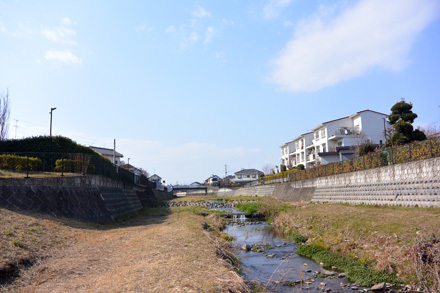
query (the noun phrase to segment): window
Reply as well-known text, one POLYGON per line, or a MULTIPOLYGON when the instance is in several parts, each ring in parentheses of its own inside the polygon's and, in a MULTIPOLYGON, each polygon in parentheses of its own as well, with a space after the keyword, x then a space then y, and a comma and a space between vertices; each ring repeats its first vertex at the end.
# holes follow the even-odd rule
POLYGON ((245 176, 248 178, 250 178, 250 175, 245 176))
POLYGON ((242 175, 237 175, 238 180, 239 179, 242 179, 242 175))
POLYGON ((256 178, 256 174, 254 174, 253 173, 252 178, 256 178))

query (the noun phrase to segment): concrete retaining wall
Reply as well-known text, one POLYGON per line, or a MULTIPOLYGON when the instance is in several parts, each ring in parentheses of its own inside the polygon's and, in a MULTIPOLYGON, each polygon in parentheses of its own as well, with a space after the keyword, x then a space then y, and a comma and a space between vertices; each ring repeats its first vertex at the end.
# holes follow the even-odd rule
POLYGON ((158 199, 168 199, 170 195, 161 191, 153 190, 145 187, 144 191, 125 189, 121 188, 120 182, 112 182, 112 180, 98 176, 92 176, 89 178, 81 176, 81 177, 48 178, 30 179, 14 179, 0 180, 0 207, 12 209, 19 209, 39 213, 48 214, 57 217, 66 217, 84 221, 103 222, 108 222, 128 217, 136 214, 143 208, 153 207, 158 199))
POLYGON ((257 195, 261 196, 268 195, 274 196, 286 202, 293 202, 304 201, 361 204, 417 206, 430 207, 440 207, 440 158, 434 158, 425 160, 411 162, 372 169, 317 178, 287 183, 249 187, 236 190, 219 190, 218 196, 257 195))

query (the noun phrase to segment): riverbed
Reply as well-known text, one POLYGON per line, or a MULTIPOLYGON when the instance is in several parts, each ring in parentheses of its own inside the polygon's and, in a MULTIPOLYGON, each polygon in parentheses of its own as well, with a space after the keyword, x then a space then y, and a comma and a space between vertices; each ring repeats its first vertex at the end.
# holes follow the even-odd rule
POLYGON ((234 237, 233 246, 235 253, 241 260, 241 264, 240 268, 242 276, 249 285, 257 291, 259 290, 273 292, 298 292, 302 291, 317 292, 365 292, 367 290, 349 282, 344 273, 340 272, 337 268, 323 268, 320 264, 299 255, 296 252, 297 245, 279 236, 270 225, 265 222, 248 219, 239 214, 234 216, 234 221, 227 225, 224 232, 234 237))

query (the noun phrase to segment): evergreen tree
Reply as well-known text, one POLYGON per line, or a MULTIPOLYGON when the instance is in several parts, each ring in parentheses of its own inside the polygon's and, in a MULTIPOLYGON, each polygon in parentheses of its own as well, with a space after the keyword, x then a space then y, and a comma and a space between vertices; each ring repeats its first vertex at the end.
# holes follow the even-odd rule
POLYGON ((417 117, 417 114, 412 112, 413 103, 406 103, 404 99, 400 100, 402 101, 396 103, 391 109, 392 113, 388 116, 390 125, 393 125, 395 132, 391 139, 391 145, 400 145, 408 143, 414 141, 421 141, 426 139, 426 135, 418 129, 414 130, 414 128, 412 124, 417 117))

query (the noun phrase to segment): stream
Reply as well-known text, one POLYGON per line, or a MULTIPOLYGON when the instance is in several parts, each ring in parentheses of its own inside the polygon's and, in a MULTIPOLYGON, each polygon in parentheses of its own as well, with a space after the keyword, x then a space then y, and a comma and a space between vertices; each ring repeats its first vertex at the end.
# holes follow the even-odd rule
POLYGON ((263 221, 256 219, 249 219, 245 217, 244 213, 233 211, 231 219, 223 232, 224 232, 234 237, 233 246, 234 253, 241 259, 241 264, 240 268, 243 278, 255 291, 274 292, 300 292, 304 291, 315 292, 364 292, 368 290, 348 281, 344 274, 340 272, 335 268, 325 269, 319 264, 296 253, 297 245, 279 236, 270 225, 263 221))

